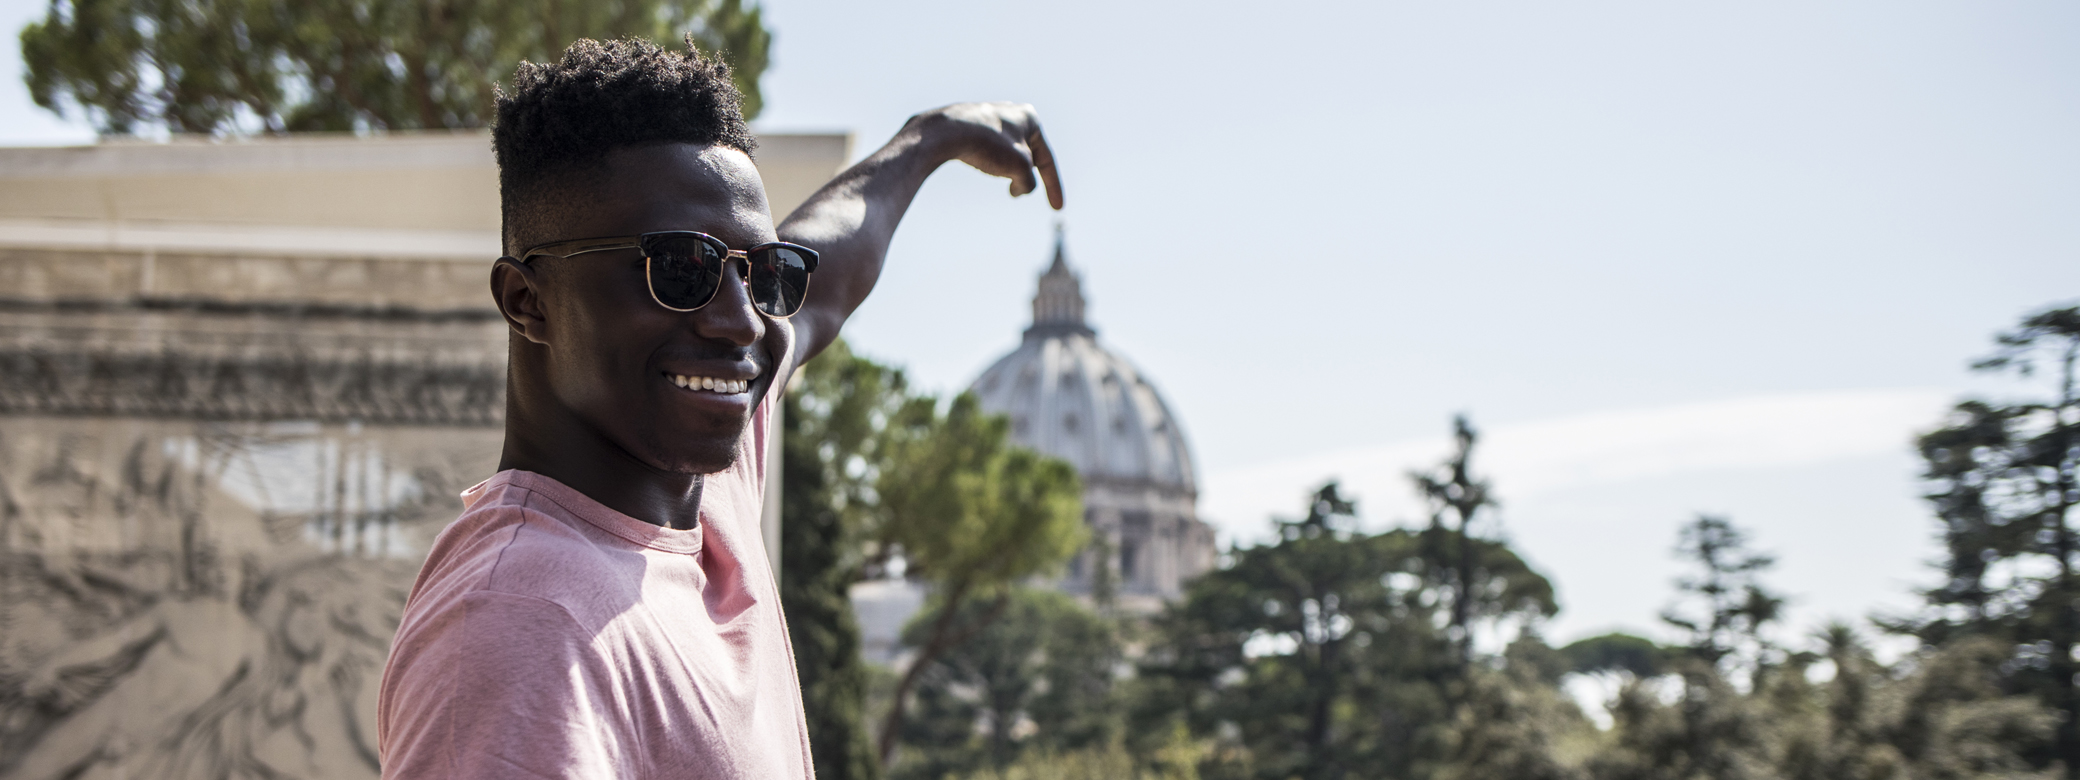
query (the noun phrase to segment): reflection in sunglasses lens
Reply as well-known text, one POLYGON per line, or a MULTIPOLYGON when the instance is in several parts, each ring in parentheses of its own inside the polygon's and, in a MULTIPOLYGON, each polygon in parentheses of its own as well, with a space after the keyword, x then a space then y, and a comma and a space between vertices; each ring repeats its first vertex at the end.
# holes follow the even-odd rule
POLYGON ((781 317, 789 316, 798 311, 802 303, 808 278, 807 261, 799 251, 785 247, 769 247, 756 253, 752 258, 753 271, 751 280, 753 299, 760 310, 770 316, 781 317))
POLYGON ((674 309, 693 309, 705 304, 713 295, 720 281, 721 256, 711 245, 692 237, 673 236, 656 239, 645 249, 650 258, 650 285, 659 302, 674 309))

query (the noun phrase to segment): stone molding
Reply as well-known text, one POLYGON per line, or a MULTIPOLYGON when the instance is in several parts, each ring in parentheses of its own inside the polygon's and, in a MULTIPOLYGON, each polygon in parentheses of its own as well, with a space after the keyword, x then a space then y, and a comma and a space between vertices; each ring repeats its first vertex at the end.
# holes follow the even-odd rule
POLYGON ((0 414, 141 417, 228 421, 304 420, 442 426, 498 426, 503 424, 505 385, 504 325, 493 311, 441 311, 138 300, 125 303, 0 301, 0 414))

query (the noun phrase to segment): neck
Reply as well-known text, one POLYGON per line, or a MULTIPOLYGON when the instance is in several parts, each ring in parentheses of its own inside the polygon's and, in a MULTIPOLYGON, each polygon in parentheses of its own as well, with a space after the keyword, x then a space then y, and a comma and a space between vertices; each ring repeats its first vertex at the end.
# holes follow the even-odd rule
POLYGON ((529 415, 520 404, 509 404, 505 439, 498 469, 522 469, 549 477, 615 511, 649 523, 684 531, 696 527, 704 480, 702 475, 666 472, 640 460, 569 415, 529 415))

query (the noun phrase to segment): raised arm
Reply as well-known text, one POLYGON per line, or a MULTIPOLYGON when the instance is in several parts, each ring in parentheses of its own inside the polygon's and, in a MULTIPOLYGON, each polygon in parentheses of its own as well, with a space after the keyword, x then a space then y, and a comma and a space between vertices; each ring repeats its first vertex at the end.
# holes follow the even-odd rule
POLYGON ((846 319, 865 300, 878 279, 892 236, 923 181, 942 164, 957 159, 986 173, 1011 179, 1010 194, 1022 196, 1044 183, 1050 205, 1059 211, 1063 203, 1058 173, 1032 106, 1013 103, 962 103, 913 115, 889 143, 821 188, 776 228, 781 239, 815 248, 821 256, 802 310, 791 319, 796 332, 795 366, 809 359, 833 342, 846 319))

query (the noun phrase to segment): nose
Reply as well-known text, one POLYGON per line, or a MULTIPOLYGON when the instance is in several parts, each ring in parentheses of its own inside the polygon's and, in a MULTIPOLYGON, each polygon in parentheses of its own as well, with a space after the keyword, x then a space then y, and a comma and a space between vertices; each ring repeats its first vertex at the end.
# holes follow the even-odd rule
POLYGON ((743 261, 725 262, 720 287, 708 304, 693 312, 695 332, 702 337, 727 342, 742 347, 749 347, 759 342, 765 335, 766 324, 761 316, 754 310, 743 275, 738 272, 743 261))

